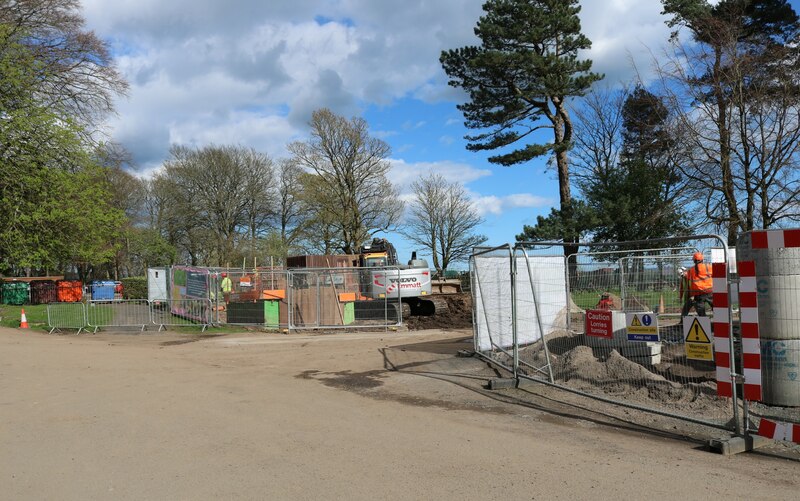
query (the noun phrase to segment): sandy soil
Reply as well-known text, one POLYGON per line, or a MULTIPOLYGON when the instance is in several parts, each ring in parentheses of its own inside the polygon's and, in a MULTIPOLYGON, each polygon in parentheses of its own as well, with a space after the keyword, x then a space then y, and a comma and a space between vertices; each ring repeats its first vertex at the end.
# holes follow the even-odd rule
POLYGON ((514 393, 492 393, 482 387, 493 372, 476 358, 455 358, 454 352, 472 347, 466 331, 417 331, 386 333, 197 335, 155 334, 51 335, 0 328, 0 491, 5 499, 604 499, 707 499, 711 497, 797 499, 799 462, 752 453, 725 457, 706 452, 701 443, 555 401, 546 394, 524 400, 514 393))

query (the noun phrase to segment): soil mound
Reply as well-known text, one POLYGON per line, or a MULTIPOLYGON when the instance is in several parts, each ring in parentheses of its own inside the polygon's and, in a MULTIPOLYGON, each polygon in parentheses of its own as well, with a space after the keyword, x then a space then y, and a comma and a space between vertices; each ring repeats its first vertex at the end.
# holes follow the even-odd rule
POLYGON ((568 386, 594 394, 599 390, 609 395, 622 396, 624 400, 649 405, 654 403, 667 404, 678 404, 685 408, 702 411, 709 416, 723 416, 728 405, 725 399, 717 399, 714 383, 700 379, 680 382, 673 381, 653 372, 646 367, 624 357, 614 350, 604 359, 596 357, 591 347, 585 346, 578 346, 558 356, 554 356, 553 368, 554 376, 568 386))
POLYGON ((558 358, 554 364, 554 373, 566 381, 572 381, 576 382, 585 381, 592 386, 601 385, 608 387, 610 385, 615 387, 628 386, 634 383, 640 384, 644 382, 668 382, 665 378, 649 371, 643 366, 620 355, 616 350, 612 350, 606 360, 602 361, 595 357, 592 348, 588 346, 578 346, 558 358))
POLYGON ((437 300, 441 301, 445 300, 448 306, 447 311, 442 312, 438 312, 430 316, 412 316, 404 320, 409 330, 438 329, 463 329, 472 327, 472 298, 471 294, 465 293, 453 294, 436 295, 437 300))

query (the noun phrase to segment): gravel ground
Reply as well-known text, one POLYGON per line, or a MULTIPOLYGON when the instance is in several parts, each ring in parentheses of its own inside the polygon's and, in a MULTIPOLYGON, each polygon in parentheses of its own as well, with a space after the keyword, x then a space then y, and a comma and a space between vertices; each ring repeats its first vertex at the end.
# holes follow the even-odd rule
POLYGON ((0 480, 5 499, 606 499, 707 499, 712 497, 796 499, 799 486, 798 461, 756 453, 725 457, 706 452, 701 439, 667 431, 635 414, 617 418, 585 404, 585 399, 572 402, 544 386, 498 392, 485 389, 487 379, 497 374, 477 358, 456 358, 455 352, 472 347, 468 331, 432 330, 389 333, 180 335, 172 333, 51 335, 0 328, 0 480))

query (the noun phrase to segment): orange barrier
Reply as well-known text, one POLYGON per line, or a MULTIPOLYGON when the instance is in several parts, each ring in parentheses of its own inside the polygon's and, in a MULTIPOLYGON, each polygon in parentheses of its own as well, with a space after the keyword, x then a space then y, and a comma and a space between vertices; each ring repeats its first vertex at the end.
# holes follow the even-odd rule
POLYGON ((286 293, 285 289, 278 289, 274 290, 262 290, 262 298, 267 300, 286 299, 286 293))

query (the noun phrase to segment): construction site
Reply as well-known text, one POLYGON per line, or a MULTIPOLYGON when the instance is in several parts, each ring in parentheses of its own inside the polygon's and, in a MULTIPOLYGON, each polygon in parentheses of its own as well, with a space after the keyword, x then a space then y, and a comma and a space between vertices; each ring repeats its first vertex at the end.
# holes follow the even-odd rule
POLYGON ((121 282, 95 281, 88 283, 56 277, 28 277, 24 279, 7 279, 3 287, 3 302, 9 305, 46 305, 48 327, 51 332, 67 330, 137 328, 143 330, 196 325, 205 330, 212 327, 235 326, 276 331, 399 328, 421 329, 435 327, 467 328, 473 325, 469 273, 451 274, 449 278, 437 276, 425 260, 412 255, 406 263, 401 263, 392 244, 384 239, 375 239, 361 247, 359 255, 303 255, 287 257, 285 266, 274 266, 210 267, 178 265, 147 269, 147 278, 140 283, 127 280, 128 288, 121 282))
POLYGON ((150 269, 146 298, 132 299, 103 288, 100 297, 93 288, 47 305, 49 335, 34 329, 0 329, 2 365, 14 378, 4 378, 4 393, 20 411, 3 419, 19 432, 5 444, 23 452, 15 461, 0 461, 0 470, 14 476, 10 493, 24 497, 53 484, 39 472, 77 455, 90 469, 110 460, 147 473, 146 483, 121 473, 104 475, 105 484, 87 488, 74 474, 59 483, 69 493, 119 490, 123 497, 148 491, 148 483, 159 493, 240 492, 243 485, 275 497, 352 492, 347 485, 327 476, 313 489, 290 480, 297 468, 363 474, 358 486, 377 489, 384 472, 369 465, 395 464, 390 475, 406 477, 415 487, 391 486, 391 497, 499 493, 511 497, 552 492, 548 483, 524 481, 530 471, 554 471, 549 478, 582 497, 598 490, 634 498, 644 484, 657 498, 706 492, 733 496, 770 491, 771 497, 790 499, 798 487, 793 472, 800 457, 797 325, 800 309, 795 285, 800 230, 745 233, 734 250, 713 234, 645 242, 579 245, 576 254, 564 255, 562 244, 539 241, 476 250, 470 261, 469 283, 436 281, 422 259, 386 266, 391 250, 372 243, 360 255, 298 256, 285 268, 236 269, 177 266, 150 269), (681 280, 700 254, 713 270, 713 300, 704 315, 686 310, 681 280), (574 469, 602 463, 611 455, 631 462, 624 476, 641 475, 644 480, 574 479, 574 469), (73 447, 44 454, 39 445, 23 448, 24 436, 75 437, 73 447), (238 485, 211 481, 220 461, 245 475, 238 485), (82 437, 111 434, 128 429, 110 450, 95 450, 82 437), (493 480, 467 480, 455 470, 483 465, 499 472, 493 480), (190 454, 203 479, 158 451, 167 446, 182 457, 190 454), (73 394, 59 394, 54 372, 34 368, 51 366, 72 381, 73 394), (439 463, 453 469, 454 484, 436 473, 414 467, 439 463), (252 464, 267 465, 272 482, 261 482, 252 464), (524 474, 505 471, 509 451, 524 474), (341 451, 335 459, 317 452, 320 444, 341 451), (674 475, 693 478, 673 489, 674 475), (458 452, 475 447, 485 452, 476 456, 458 452), (411 459, 421 454, 429 458, 422 464, 411 459), (725 457, 741 453, 736 463, 725 457))

